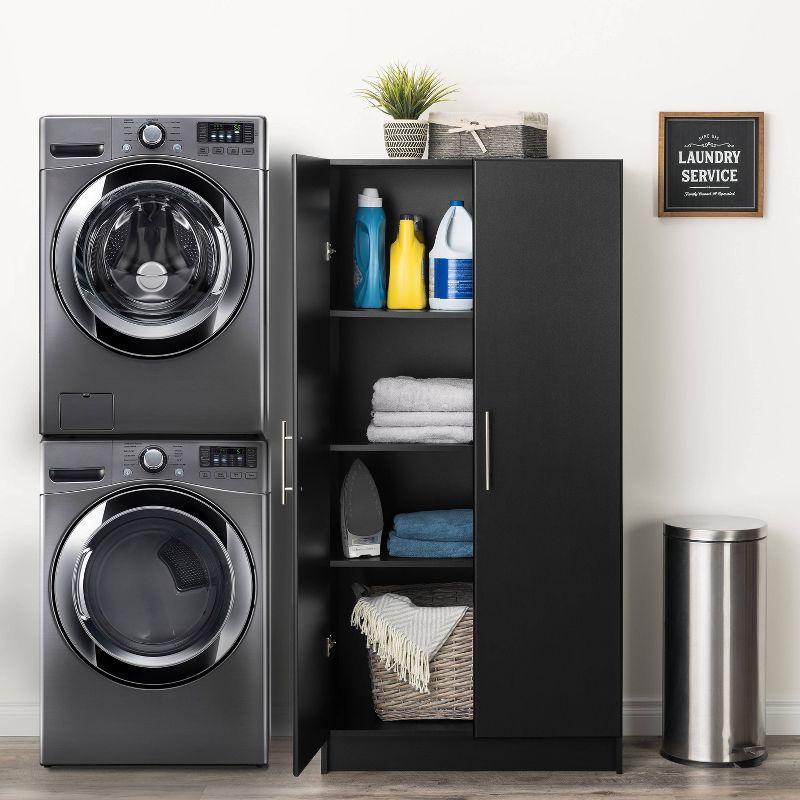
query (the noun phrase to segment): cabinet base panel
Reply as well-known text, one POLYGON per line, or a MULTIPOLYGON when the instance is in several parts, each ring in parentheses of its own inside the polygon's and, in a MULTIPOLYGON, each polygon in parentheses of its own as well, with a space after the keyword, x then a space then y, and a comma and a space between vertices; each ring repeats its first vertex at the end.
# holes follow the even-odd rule
POLYGON ((323 771, 612 771, 621 772, 621 740, 615 737, 510 739, 476 739, 469 730, 441 735, 437 732, 427 734, 416 731, 405 734, 399 732, 389 736, 377 735, 372 731, 332 730, 324 750, 323 771))

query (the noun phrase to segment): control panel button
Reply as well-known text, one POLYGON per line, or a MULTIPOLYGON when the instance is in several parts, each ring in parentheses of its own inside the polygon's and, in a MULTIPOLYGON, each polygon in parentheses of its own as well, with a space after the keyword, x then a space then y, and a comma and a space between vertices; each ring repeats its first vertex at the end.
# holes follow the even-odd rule
POLYGON ((159 472, 167 465, 167 455, 161 448, 154 446, 145 448, 141 453, 139 458, 141 466, 148 472, 153 473, 159 472))
POLYGON ((202 479, 210 479, 211 477, 211 472, 209 471, 200 471, 198 476, 202 479))
POLYGON ((245 478, 248 479, 256 479, 257 477, 257 473, 255 472, 246 472, 245 474, 245 478))
POLYGON ((163 127, 156 123, 147 123, 140 128, 139 133, 139 139, 144 146, 153 149, 158 148, 164 141, 166 135, 163 127))
POLYGON ((199 156, 200 155, 208 155, 209 153, 209 147, 205 146, 200 146, 197 151, 199 156))
POLYGON ((127 467, 123 469, 123 477, 131 477, 133 474, 133 470, 127 467))
POLYGON ((242 473, 238 471, 234 471, 230 473, 230 477, 233 479, 241 479, 242 477, 242 473))
POLYGON ((255 149, 252 147, 243 147, 240 152, 244 155, 252 155, 255 153, 255 149))
POLYGON ((129 142, 125 142, 124 144, 123 142, 122 148, 123 152, 130 152, 132 148, 132 146, 129 142))
POLYGON ((226 479, 227 475, 226 472, 217 470, 219 471, 215 471, 214 476, 217 479, 226 479))
POLYGON ((182 151, 182 146, 180 143, 177 143, 173 144, 172 148, 174 152, 179 153, 182 151))
POLYGON ((223 154, 225 153, 225 149, 226 148, 217 146, 218 147, 212 147, 212 153, 215 154, 223 154))
POLYGON ((176 477, 183 477, 184 475, 184 469, 179 467, 174 469, 174 473, 176 477))
POLYGON ((238 155, 239 153, 239 148, 237 147, 228 147, 226 152, 230 155, 238 155))

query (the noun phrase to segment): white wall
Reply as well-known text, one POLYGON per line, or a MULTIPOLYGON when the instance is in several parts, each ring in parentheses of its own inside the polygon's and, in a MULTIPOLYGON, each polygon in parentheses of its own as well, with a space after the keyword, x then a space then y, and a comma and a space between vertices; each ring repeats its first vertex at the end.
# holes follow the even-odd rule
MULTIPOLYGON (((37 117, 47 113, 264 113, 269 117, 273 187, 272 268, 288 269, 288 166, 292 151, 340 157, 382 156, 381 117, 352 95, 361 78, 391 58, 427 63, 461 86, 459 109, 539 109, 550 113, 552 157, 622 157, 625 161, 625 694, 632 725, 640 731, 657 724, 660 683, 660 519, 666 514, 708 511, 762 516, 770 522, 769 562, 768 690, 771 729, 800 732, 800 427, 797 409, 800 381, 798 230, 800 163, 795 152, 800 121, 796 75, 798 13, 787 3, 744 0, 689 5, 601 0, 563 0, 547 3, 470 2, 397 5, 377 2, 222 3, 199 1, 176 4, 87 2, 76 4, 7 3, 0 33, 0 185, 3 261, 0 438, 0 733, 29 733, 36 729, 37 650, 37 117), (766 114, 766 217, 760 220, 660 219, 655 216, 657 116, 659 110, 764 110, 766 114)), ((276 648, 277 729, 285 731, 288 655, 280 620, 276 648)), ((289 609, 284 581, 275 600, 282 621, 289 609)))

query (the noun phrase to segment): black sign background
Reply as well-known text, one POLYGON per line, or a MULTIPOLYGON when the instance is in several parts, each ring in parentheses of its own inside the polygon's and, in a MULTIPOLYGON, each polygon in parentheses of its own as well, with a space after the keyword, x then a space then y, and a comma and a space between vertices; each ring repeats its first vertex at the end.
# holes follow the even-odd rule
POLYGON ((761 127, 763 123, 761 116, 682 116, 677 114, 665 116, 663 122, 663 178, 660 189, 663 193, 659 212, 703 215, 703 212, 759 213, 760 184, 759 163, 761 127))

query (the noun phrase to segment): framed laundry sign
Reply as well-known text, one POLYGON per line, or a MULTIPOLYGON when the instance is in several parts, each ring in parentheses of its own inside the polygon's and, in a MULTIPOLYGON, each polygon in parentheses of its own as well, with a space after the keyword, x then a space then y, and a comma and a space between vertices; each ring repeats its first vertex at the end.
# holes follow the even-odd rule
POLYGON ((661 112, 659 124, 658 216, 740 216, 763 217, 764 179, 764 112, 661 112))

